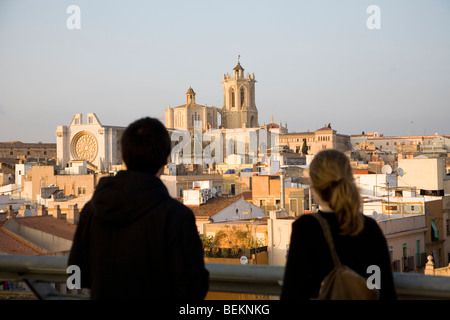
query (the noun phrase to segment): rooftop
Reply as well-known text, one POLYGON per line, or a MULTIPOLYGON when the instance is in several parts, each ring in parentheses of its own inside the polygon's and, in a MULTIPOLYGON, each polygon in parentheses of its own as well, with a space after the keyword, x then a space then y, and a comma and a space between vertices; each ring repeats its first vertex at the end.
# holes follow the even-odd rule
POLYGON ((240 64, 240 62, 238 62, 238 63, 234 69, 232 70, 236 71, 240 70, 244 70, 240 64))
POLYGON ((52 148, 56 148, 56 143, 24 143, 20 141, 9 141, 7 142, 0 142, 0 148, 4 148, 23 147, 21 148, 30 147, 43 147, 48 148, 46 147, 52 148))
POLYGON ((26 217, 16 218, 15 221, 20 224, 25 226, 45 232, 65 239, 72 240, 76 229, 77 225, 69 223, 64 219, 57 219, 52 216, 32 216, 30 217, 26 217))
POLYGON ((0 254, 25 255, 38 255, 46 253, 36 247, 10 232, 0 227, 0 254))
POLYGON ((241 194, 233 197, 214 197, 210 199, 205 203, 199 206, 188 206, 193 212, 195 216, 204 216, 211 217, 213 216, 234 203, 240 199, 245 197, 241 194))

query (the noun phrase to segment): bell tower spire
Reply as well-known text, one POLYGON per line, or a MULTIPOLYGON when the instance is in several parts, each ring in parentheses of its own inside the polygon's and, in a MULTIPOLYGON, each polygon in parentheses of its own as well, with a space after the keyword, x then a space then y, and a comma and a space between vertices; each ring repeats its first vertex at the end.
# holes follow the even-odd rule
POLYGON ((240 63, 240 55, 238 55, 238 62, 233 71, 233 77, 229 76, 224 76, 223 79, 224 102, 222 110, 222 125, 226 128, 250 128, 258 126, 258 112, 255 103, 255 85, 256 81, 253 73, 251 76, 248 72, 246 77, 244 77, 244 69, 240 63))
POLYGON ((196 94, 192 88, 190 87, 186 93, 186 103, 187 105, 194 104, 195 104, 195 96, 196 94))

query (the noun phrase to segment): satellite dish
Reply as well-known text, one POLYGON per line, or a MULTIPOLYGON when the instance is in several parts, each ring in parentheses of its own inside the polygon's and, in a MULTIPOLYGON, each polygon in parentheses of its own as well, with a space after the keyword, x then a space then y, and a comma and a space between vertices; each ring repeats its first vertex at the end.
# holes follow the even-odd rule
POLYGON ((375 211, 373 211, 372 216, 375 220, 379 217, 378 213, 375 211))
POLYGON ((211 191, 213 196, 216 195, 217 191, 217 189, 216 188, 212 188, 211 191))
POLYGON ((385 174, 390 174, 392 173, 392 169, 391 166, 387 165, 384 165, 382 168, 382 173, 385 174))
POLYGON ((399 176, 403 176, 404 174, 404 170, 402 168, 398 168, 397 171, 397 172, 399 176))

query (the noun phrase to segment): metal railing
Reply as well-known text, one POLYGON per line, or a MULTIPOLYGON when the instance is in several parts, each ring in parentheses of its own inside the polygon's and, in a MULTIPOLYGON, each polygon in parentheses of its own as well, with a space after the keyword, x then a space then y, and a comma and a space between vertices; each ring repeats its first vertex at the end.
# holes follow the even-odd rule
MULTIPOLYGON (((65 283, 69 275, 67 271, 67 257, 40 256, 0 255, 0 281, 25 281, 33 293, 40 299, 71 299, 75 298, 86 299, 87 295, 62 294, 53 289, 49 283, 65 283)), ((206 263, 206 267, 210 273, 210 291, 269 295, 274 296, 280 296, 284 270, 284 266, 227 264, 221 263, 206 263)), ((450 299, 450 277, 431 276, 419 274, 394 272, 394 281, 399 299, 450 299)))

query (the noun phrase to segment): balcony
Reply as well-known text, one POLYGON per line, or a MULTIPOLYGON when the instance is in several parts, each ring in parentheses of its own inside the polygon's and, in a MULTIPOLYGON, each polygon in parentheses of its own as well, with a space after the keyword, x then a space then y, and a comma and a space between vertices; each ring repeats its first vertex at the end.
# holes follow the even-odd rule
MULTIPOLYGON (((67 265, 67 257, 39 256, 0 255, 0 281, 24 281, 30 288, 34 295, 28 298, 47 300, 76 299, 88 299, 87 294, 58 293, 50 283, 58 283, 65 284, 69 274, 66 273, 67 265)), ((277 299, 280 294, 284 270, 283 266, 229 264, 217 263, 205 263, 210 273, 210 291, 236 293, 269 295, 277 299)), ((431 299, 435 300, 450 299, 450 277, 394 272, 394 280, 397 292, 398 298, 403 300, 416 299, 431 299)), ((0 299, 2 294, 8 294, 9 291, 0 291, 0 299)))

